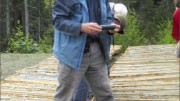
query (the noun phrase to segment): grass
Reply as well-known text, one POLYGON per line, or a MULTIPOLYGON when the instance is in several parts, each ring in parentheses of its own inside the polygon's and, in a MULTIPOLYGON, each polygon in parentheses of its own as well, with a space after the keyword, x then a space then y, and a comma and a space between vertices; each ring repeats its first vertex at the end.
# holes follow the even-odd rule
POLYGON ((4 79, 16 73, 16 71, 21 69, 35 65, 40 62, 53 55, 51 54, 42 54, 44 53, 40 54, 16 54, 6 53, 2 53, 1 56, 1 79, 4 79))

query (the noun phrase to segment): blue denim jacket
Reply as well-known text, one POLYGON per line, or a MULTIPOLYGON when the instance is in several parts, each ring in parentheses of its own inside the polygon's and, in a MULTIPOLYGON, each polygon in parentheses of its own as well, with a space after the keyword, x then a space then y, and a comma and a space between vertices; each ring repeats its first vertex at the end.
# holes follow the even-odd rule
MULTIPOLYGON (((54 28, 54 38, 53 53, 56 58, 63 63, 75 69, 79 69, 83 55, 83 53, 85 46, 86 41, 87 33, 80 33, 81 23, 85 23, 89 22, 89 15, 86 0, 55 0, 55 2, 52 8, 52 13, 54 28)), ((102 31, 100 34, 100 41, 104 56, 107 64, 109 64, 109 56, 111 37, 107 31, 102 31)), ((112 21, 112 14, 108 3, 107 1, 109 0, 100 0, 101 12, 101 24, 110 24, 112 21)))

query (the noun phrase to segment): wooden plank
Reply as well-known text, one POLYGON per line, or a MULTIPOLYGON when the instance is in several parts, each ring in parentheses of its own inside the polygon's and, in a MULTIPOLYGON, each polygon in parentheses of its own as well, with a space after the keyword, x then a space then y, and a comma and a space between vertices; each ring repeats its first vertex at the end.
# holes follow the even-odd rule
POLYGON ((48 80, 35 80, 25 79, 13 77, 9 78, 1 82, 2 84, 6 82, 10 82, 9 83, 11 82, 13 85, 13 82, 22 82, 24 84, 28 83, 32 83, 45 84, 49 84, 56 85, 57 83, 57 81, 54 81, 50 80, 52 81, 48 80))
POLYGON ((132 87, 145 86, 151 86, 149 87, 158 86, 177 86, 177 82, 168 82, 154 83, 148 83, 145 81, 143 82, 134 83, 124 82, 126 83, 118 82, 111 82, 110 84, 114 86, 112 87, 132 87))
MULTIPOLYGON (((27 99, 25 100, 24 101, 28 100, 31 101, 36 98, 37 99, 41 99, 39 100, 35 100, 38 101, 42 101, 42 99, 47 99, 43 101, 51 101, 53 97, 52 92, 51 94, 49 93, 38 93, 26 91, 21 91, 23 92, 19 91, 11 92, 12 91, 7 92, 9 91, 3 91, 1 94, 1 98, 6 97, 7 97, 11 100, 4 100, 7 101, 14 101, 14 99, 16 99, 20 101, 22 101, 24 100, 22 99, 27 99)), ((1 101, 3 101, 2 99, 1 101)))
POLYGON ((132 98, 134 99, 126 98, 115 98, 115 101, 180 101, 177 99, 136 99, 132 98))

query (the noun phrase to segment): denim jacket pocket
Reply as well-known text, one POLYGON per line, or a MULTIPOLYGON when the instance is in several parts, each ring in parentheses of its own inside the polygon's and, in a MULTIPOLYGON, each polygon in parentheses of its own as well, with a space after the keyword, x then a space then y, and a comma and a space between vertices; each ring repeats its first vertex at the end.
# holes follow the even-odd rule
POLYGON ((81 3, 79 2, 75 3, 74 3, 71 8, 72 11, 76 12, 81 10, 81 3))

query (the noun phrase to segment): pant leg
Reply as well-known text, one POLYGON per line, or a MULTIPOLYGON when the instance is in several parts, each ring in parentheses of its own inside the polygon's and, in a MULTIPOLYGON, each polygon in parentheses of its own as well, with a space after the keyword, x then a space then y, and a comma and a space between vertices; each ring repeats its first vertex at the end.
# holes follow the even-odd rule
POLYGON ((79 70, 73 69, 66 65, 62 63, 59 64, 58 71, 58 82, 59 84, 57 88, 56 87, 56 92, 54 97, 54 101, 72 101, 72 96, 75 89, 84 76, 85 73, 88 67, 89 57, 89 56, 84 55, 83 58, 81 66, 79 70))
POLYGON ((86 101, 91 101, 92 97, 93 99, 93 94, 91 89, 90 88, 89 86, 89 91, 88 92, 86 101))
POLYGON ((180 58, 180 40, 177 44, 176 49, 176 54, 177 58, 180 58))
POLYGON ((108 76, 108 72, 107 68, 108 68, 103 55, 99 47, 99 44, 95 43, 93 43, 92 45, 91 43, 90 60, 90 66, 89 66, 87 71, 85 75, 88 82, 92 91, 94 96, 95 96, 96 101, 114 101, 114 99, 112 93, 108 76))
POLYGON ((93 96, 91 89, 90 89, 88 84, 86 80, 84 79, 82 79, 80 83, 76 89, 75 90, 73 96, 72 101, 92 101, 90 100, 94 97, 93 96))
POLYGON ((73 96, 72 101, 86 101, 88 96, 89 87, 85 79, 82 79, 78 86, 74 92, 73 96))

